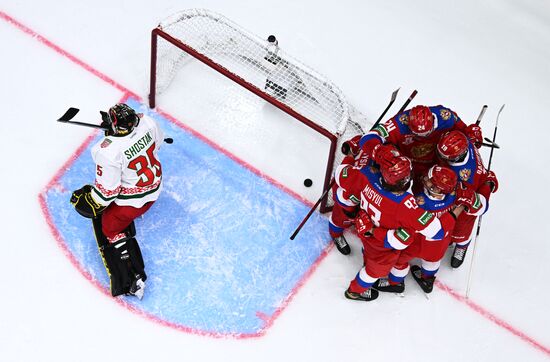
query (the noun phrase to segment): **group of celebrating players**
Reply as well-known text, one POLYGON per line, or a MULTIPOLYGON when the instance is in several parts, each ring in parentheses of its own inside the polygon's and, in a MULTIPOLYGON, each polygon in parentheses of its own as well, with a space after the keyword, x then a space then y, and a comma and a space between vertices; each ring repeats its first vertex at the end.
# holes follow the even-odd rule
POLYGON ((432 291, 438 269, 449 245, 455 244, 450 266, 457 269, 462 264, 471 241, 476 219, 488 210, 490 195, 498 190, 498 181, 494 173, 485 169, 478 149, 482 146, 483 136, 478 124, 467 125, 449 108, 440 106, 416 106, 397 115, 383 124, 378 125, 365 135, 359 135, 344 143, 342 151, 346 156, 335 172, 335 184, 333 190, 334 206, 329 223, 329 232, 338 250, 343 254, 350 254, 351 249, 343 234, 344 230, 353 225, 362 243, 364 264, 345 292, 345 297, 353 300, 370 301, 376 299, 380 292, 402 293, 405 288, 404 280, 410 269, 414 279, 427 294, 432 291), (420 258, 421 266, 408 264, 413 258, 420 258))

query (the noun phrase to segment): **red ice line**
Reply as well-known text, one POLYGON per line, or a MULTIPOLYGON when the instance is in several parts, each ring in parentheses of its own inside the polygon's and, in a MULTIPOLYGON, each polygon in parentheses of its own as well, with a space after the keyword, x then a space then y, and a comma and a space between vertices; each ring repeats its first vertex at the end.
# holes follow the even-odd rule
POLYGON ((550 348, 548 348, 514 327, 505 321, 496 316, 492 313, 464 296, 458 293, 445 284, 436 279, 436 285, 456 300, 465 304, 471 309, 490 321, 503 328, 522 340, 549 356, 550 356, 550 348))
MULTIPOLYGON (((328 247, 313 264, 309 271, 305 274, 284 302, 270 317, 261 312, 257 313, 258 317, 265 321, 265 325, 259 332, 251 334, 223 334, 198 330, 168 322, 138 309, 118 298, 115 301, 132 311, 158 323, 184 332, 215 337, 224 337, 231 336, 237 338, 246 338, 263 336, 276 319, 291 301, 296 293, 305 283, 332 249, 332 247, 328 247)), ((131 97, 141 100, 141 97, 81 60, 0 10, 0 18, 27 34, 31 36, 43 44, 124 93, 122 102, 131 97)), ((482 307, 468 299, 440 281, 436 281, 436 286, 458 301, 464 304, 485 318, 499 326, 550 357, 550 348, 543 345, 482 307)), ((186 126, 168 114, 157 109, 159 113, 223 153, 231 158, 308 205, 312 204, 302 197, 269 177, 197 132, 186 126)), ((110 297, 109 292, 105 289, 86 271, 82 267, 67 248, 66 244, 57 230, 47 209, 46 202, 42 192, 39 196, 39 201, 47 222, 58 244, 74 266, 105 295, 110 297)), ((75 152, 69 160, 60 169, 44 189, 46 190, 55 185, 63 173, 78 157, 95 137, 97 133, 93 133, 75 152)))

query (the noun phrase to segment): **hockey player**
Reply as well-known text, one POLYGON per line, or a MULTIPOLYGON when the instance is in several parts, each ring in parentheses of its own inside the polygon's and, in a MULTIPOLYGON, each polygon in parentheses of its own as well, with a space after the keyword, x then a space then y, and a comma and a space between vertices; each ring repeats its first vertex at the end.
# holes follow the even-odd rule
MULTIPOLYGON (((359 210, 359 205, 355 202, 352 195, 347 195, 346 191, 341 188, 335 183, 332 190, 334 204, 329 221, 329 232, 333 241, 340 253, 347 255, 351 254, 351 249, 343 234, 345 229, 352 226, 359 210)), ((371 159, 375 159, 379 163, 383 163, 388 166, 396 160, 396 156, 400 153, 391 145, 380 145, 370 154, 365 153, 359 146, 359 141, 361 137, 359 135, 343 143, 341 153, 347 155, 342 164, 347 165, 351 163, 356 167, 360 168, 367 164, 371 159)))
POLYGON ((481 146, 483 139, 480 127, 475 124, 466 125, 455 112, 448 108, 440 105, 429 107, 420 105, 398 114, 383 124, 379 125, 361 138, 358 145, 370 154, 379 143, 389 143, 395 145, 403 155, 410 158, 413 165, 414 191, 418 192, 422 189, 421 178, 437 160, 435 149, 436 145, 442 134, 447 131, 456 129, 465 132, 477 146, 481 146))
POLYGON ((91 151, 95 166, 96 173, 94 185, 87 185, 73 192, 71 202, 79 214, 92 220, 99 250, 110 278, 112 295, 116 296, 124 294, 137 296, 141 300, 144 291, 146 276, 141 252, 135 237, 134 219, 145 213, 158 198, 162 187, 162 171, 158 156, 158 151, 163 141, 163 132, 153 119, 137 113, 125 103, 119 103, 109 109, 108 113, 102 112, 103 120, 102 125, 108 127, 104 138, 94 146, 91 151))
POLYGON ((383 163, 379 164, 380 172, 372 161, 362 168, 353 166, 354 159, 348 155, 343 164, 337 168, 335 177, 337 185, 343 190, 341 195, 347 195, 349 201, 360 206, 361 209, 355 221, 356 230, 362 241, 364 250, 363 254, 364 266, 358 273, 345 292, 345 297, 354 300, 370 301, 378 298, 378 291, 371 288, 378 278, 386 276, 397 260, 402 249, 406 248, 414 238, 405 230, 410 230, 421 233, 429 240, 441 240, 453 229, 456 217, 462 212, 463 206, 458 207, 451 213, 446 213, 438 218, 431 213, 419 208, 410 192, 411 161, 407 158, 402 156, 395 156, 390 165, 383 163))
POLYGON ((441 137, 437 145, 437 153, 442 162, 450 168, 456 173, 461 184, 460 190, 465 195, 469 189, 471 191, 468 195, 474 202, 472 206, 458 218, 455 228, 450 240, 456 244, 451 261, 451 267, 456 268, 461 266, 465 258, 466 252, 471 240, 473 228, 477 217, 481 215, 487 211, 489 198, 491 194, 497 191, 498 187, 498 181, 494 172, 485 170, 479 151, 462 132, 454 130, 446 133, 441 137))
MULTIPOLYGON (((433 289, 436 274, 451 240, 450 232, 446 237, 438 241, 427 240, 422 234, 415 234, 415 240, 410 246, 402 251, 395 265, 391 270, 388 278, 380 279, 375 283, 374 288, 380 291, 387 292, 402 293, 405 288, 404 279, 411 268, 413 277, 426 293, 430 293, 433 289), (421 258, 421 267, 415 266, 409 267, 409 261, 414 258, 421 258)), ((447 167, 433 165, 423 179, 423 191, 414 197, 419 206, 439 217, 452 210, 455 205, 455 199, 463 196, 460 192, 456 196, 457 175, 447 167)))

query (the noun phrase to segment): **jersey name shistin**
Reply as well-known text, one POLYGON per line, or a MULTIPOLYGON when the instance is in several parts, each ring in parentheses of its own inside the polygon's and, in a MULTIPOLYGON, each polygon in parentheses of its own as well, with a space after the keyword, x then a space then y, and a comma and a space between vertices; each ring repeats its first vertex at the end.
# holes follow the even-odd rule
POLYGON ((131 147, 124 151, 125 157, 129 160, 131 159, 147 146, 152 140, 152 137, 148 131, 144 136, 131 146, 131 147))

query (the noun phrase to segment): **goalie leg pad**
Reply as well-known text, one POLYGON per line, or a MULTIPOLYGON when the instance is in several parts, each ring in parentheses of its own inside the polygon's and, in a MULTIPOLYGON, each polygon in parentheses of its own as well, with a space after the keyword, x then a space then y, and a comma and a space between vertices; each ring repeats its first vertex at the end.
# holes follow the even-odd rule
POLYGON ((133 283, 140 278, 144 282, 147 277, 144 270, 144 263, 139 245, 134 237, 127 237, 120 240, 115 243, 110 244, 105 236, 101 231, 101 223, 100 219, 93 219, 94 229, 99 250, 106 268, 109 275, 111 287, 111 293, 113 297, 129 293, 133 283))
POLYGON ((147 277, 144 270, 144 264, 139 246, 135 238, 125 238, 115 243, 105 246, 101 251, 104 261, 110 277, 111 285, 111 292, 112 296, 116 296, 129 293, 133 282, 138 279, 145 281, 147 277))

